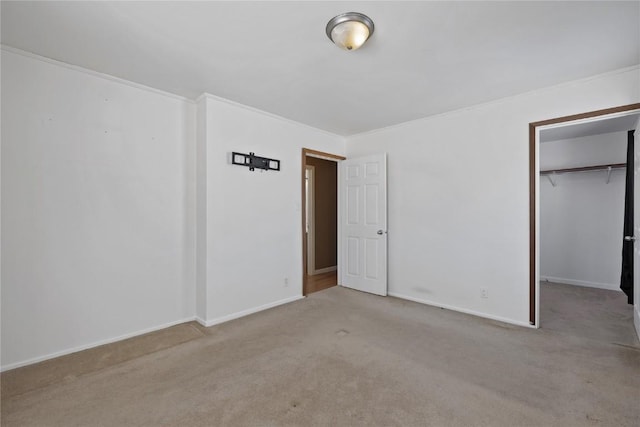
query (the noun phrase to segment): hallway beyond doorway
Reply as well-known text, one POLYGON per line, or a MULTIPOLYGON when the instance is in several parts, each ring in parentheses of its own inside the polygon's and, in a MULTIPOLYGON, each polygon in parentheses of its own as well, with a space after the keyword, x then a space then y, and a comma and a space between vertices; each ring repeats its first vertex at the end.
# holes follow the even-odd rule
POLYGON ((314 275, 307 276, 307 295, 316 292, 332 287, 337 285, 337 271, 330 272, 314 275))

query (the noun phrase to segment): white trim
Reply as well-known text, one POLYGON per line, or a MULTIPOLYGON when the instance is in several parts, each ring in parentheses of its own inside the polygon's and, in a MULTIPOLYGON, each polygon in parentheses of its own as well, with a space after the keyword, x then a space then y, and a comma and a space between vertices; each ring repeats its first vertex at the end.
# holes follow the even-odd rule
POLYGON ((273 302, 249 309, 234 313, 216 318, 208 320, 204 320, 199 318, 194 319, 203 326, 208 327, 223 323, 229 321, 252 314, 275 307, 281 305, 293 302, 305 298, 301 295, 296 296, 273 302))
POLYGON ((530 325, 529 322, 522 322, 498 316, 495 316, 484 313, 448 305, 444 305, 439 303, 408 296, 393 292, 388 292, 388 296, 407 300, 419 303, 463 313, 506 323, 529 328, 536 328, 536 326, 530 325))
POLYGON ((634 311, 634 324, 636 331, 637 336, 638 334, 638 338, 640 341, 640 306, 636 305, 634 311))
POLYGON ((187 97, 168 92, 138 83, 93 70, 53 59, 2 44, 0 44, 0 50, 43 62, 69 69, 96 77, 135 88, 193 104, 196 103, 191 99, 187 97))
MULTIPOLYGON (((344 136, 347 140, 352 138, 372 135, 376 133, 403 127, 419 122, 461 113, 467 111, 472 111, 479 108, 504 103, 516 98, 541 94, 547 91, 568 87, 611 76, 624 73, 635 70, 640 70, 640 65, 635 65, 603 73, 580 79, 566 82, 554 85, 519 93, 509 96, 492 100, 439 113, 425 116, 416 119, 358 133, 350 134, 344 136)), ((529 122, 535 122, 539 120, 529 120, 529 122)))
MULTIPOLYGON (((540 203, 540 153, 540 135, 541 129, 536 126, 534 138, 534 149, 535 153, 534 157, 535 176, 534 174, 535 188, 534 208, 535 216, 535 234, 534 238, 535 248, 534 285, 534 299, 535 303, 534 314, 534 322, 537 328, 540 326, 540 306, 541 302, 540 295, 540 276, 541 272, 540 267, 541 252, 540 237, 541 218, 540 203)), ((531 283, 527 280, 527 292, 529 295, 531 283)), ((528 302, 527 311, 530 311, 530 296, 528 302)), ((529 189, 529 197, 531 190, 529 189)), ((529 257, 531 256, 529 249, 529 257)))
POLYGON ((215 101, 223 103, 239 108, 275 119, 289 124, 294 125, 319 132, 335 138, 339 138, 342 142, 346 142, 346 136, 338 134, 303 123, 263 110, 225 98, 205 92, 196 98, 195 102, 199 102, 202 98, 206 98, 215 101))
POLYGON ((316 275, 330 272, 335 271, 337 271, 337 264, 336 266, 332 266, 315 270, 311 273, 309 274, 312 275, 316 275))
POLYGON ((309 275, 315 274, 315 203, 315 166, 311 165, 305 165, 305 174, 307 179, 306 184, 305 200, 306 206, 306 216, 307 248, 307 271, 309 275))
POLYGON ((344 264, 342 259, 343 253, 342 242, 343 237, 342 216, 343 203, 341 200, 341 193, 340 184, 342 177, 342 167, 341 163, 336 164, 337 180, 337 283, 339 286, 343 286, 344 264))
POLYGON ((197 320, 194 316, 156 326, 125 334, 115 337, 68 349, 29 359, 22 361, 4 365, 0 368, 0 372, 4 372, 13 369, 41 362, 47 360, 63 356, 85 350, 120 341, 160 330, 192 321, 197 320))
POLYGON ((202 326, 207 326, 207 321, 198 316, 196 316, 194 320, 202 326))
POLYGON ((622 292, 618 284, 611 284, 594 282, 562 278, 547 276, 540 276, 540 280, 555 283, 573 285, 577 286, 595 288, 616 291, 622 292))

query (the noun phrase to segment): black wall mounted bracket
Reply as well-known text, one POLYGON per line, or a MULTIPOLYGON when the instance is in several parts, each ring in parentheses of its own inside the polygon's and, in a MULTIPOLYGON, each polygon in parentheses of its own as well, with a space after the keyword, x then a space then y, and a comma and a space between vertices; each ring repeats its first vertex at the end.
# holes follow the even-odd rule
POLYGON ((240 153, 236 152, 232 152, 232 164, 237 165, 248 167, 250 171, 254 171, 256 169, 269 170, 273 170, 280 171, 280 160, 277 160, 264 157, 256 156, 252 151, 248 154, 240 153))

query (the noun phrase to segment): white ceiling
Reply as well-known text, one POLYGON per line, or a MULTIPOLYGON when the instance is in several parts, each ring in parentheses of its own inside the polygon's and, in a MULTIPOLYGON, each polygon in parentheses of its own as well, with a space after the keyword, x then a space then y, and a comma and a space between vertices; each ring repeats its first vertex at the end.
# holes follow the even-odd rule
POLYGON ((1 35, 3 44, 191 98, 206 92, 341 135, 351 135, 633 65, 640 63, 640 2, 514 2, 400 2, 396 1, 338 2, 114 2, 1 2, 1 35), (369 42, 357 52, 345 52, 333 45, 325 35, 325 25, 330 18, 345 11, 361 11, 374 19, 376 30, 369 42))

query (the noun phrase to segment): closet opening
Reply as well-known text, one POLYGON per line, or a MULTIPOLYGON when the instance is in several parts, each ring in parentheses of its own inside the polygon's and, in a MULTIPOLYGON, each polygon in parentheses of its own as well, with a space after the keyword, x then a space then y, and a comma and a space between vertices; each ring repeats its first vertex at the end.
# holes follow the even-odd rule
POLYGON ((628 139, 640 120, 640 104, 633 105, 534 123, 530 124, 531 234, 530 321, 532 325, 560 330, 569 334, 587 334, 590 338, 635 345, 637 340, 633 324, 633 305, 627 304, 627 297, 620 289, 622 269, 622 252, 624 237, 626 175, 628 139))

